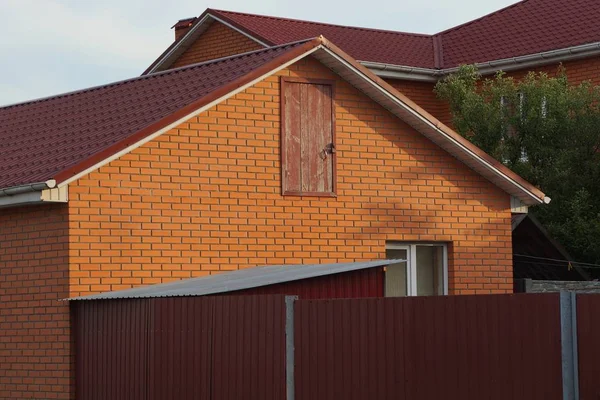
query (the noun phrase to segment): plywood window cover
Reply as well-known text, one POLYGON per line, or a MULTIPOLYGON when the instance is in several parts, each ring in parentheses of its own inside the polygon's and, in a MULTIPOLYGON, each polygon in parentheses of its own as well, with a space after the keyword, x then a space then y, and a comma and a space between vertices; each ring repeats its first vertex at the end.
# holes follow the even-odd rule
POLYGON ((332 142, 337 149, 336 142, 335 93, 335 80, 321 79, 311 79, 292 77, 281 77, 280 98, 281 122, 281 164, 282 186, 282 195, 289 196, 302 196, 325 197, 337 197, 337 173, 336 169, 337 159, 337 151, 329 155, 332 157, 332 192, 315 192, 293 191, 286 190, 286 174, 283 172, 286 165, 286 156, 287 136, 284 131, 285 127, 285 85, 288 83, 301 83, 308 84, 329 85, 331 88, 332 142))

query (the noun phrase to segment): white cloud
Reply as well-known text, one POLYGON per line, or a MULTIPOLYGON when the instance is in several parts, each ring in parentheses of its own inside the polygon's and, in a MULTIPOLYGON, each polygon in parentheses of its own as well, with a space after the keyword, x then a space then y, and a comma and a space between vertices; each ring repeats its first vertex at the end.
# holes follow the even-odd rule
MULTIPOLYGON (((0 105, 87 87, 138 75, 173 41, 173 32, 168 28, 178 19, 198 15, 212 5, 196 0, 175 0, 171 2, 160 0, 104 0, 100 2, 75 0, 1 0, 0 5, 0 47, 3 61, 0 65, 0 105)), ((211 7, 217 8, 342 24, 415 32, 433 33, 480 16, 515 2, 515 0, 455 0, 390 1, 373 6, 361 0, 305 0, 301 1, 263 0, 259 3, 240 0, 221 0, 211 7)))

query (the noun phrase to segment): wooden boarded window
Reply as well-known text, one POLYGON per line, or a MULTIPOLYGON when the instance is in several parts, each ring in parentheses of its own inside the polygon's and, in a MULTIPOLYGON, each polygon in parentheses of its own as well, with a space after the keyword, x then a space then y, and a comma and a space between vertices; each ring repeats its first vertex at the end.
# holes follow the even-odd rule
POLYGON ((282 193, 286 195, 335 196, 335 156, 334 115, 333 104, 334 90, 333 81, 296 79, 292 78, 282 78, 281 84, 282 136, 282 193))

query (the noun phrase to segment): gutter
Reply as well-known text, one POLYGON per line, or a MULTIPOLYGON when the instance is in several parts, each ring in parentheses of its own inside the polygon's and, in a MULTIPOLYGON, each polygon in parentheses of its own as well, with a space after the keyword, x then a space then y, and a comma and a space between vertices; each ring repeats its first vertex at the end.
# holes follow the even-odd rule
POLYGON ((400 79, 430 82, 435 82, 442 76, 441 72, 444 70, 426 68, 405 66, 375 62, 359 61, 360 64, 367 68, 380 77, 387 78, 400 79))
POLYGON ((56 181, 52 179, 47 181, 11 187, 0 189, 0 197, 13 196, 22 194, 26 193, 42 191, 47 189, 51 189, 56 187, 56 181))
POLYGON ((66 203, 68 200, 68 186, 58 188, 56 180, 52 179, 47 181, 5 188, 0 188, 0 208, 14 207, 23 205, 36 204, 47 202, 57 203, 55 202, 66 203))
MULTIPOLYGON (((592 43, 544 52, 521 56, 479 63, 474 64, 481 75, 489 75, 501 70, 504 71, 510 71, 583 58, 600 55, 600 42, 592 43)), ((445 76, 454 72, 458 71, 459 67, 455 67, 442 69, 422 68, 365 61, 359 61, 362 65, 368 68, 377 75, 385 78, 402 79, 418 81, 435 82, 445 76)))

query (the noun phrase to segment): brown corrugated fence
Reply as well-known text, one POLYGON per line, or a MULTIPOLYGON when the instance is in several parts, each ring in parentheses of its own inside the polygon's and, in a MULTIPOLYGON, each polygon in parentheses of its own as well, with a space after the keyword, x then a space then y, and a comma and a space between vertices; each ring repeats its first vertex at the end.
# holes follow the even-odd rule
POLYGON ((76 321, 76 373, 77 399, 145 400, 184 399, 241 399, 272 400, 285 398, 285 305, 283 296, 231 296, 227 297, 185 297, 100 301, 89 301, 74 303, 74 313, 76 321))
POLYGON ((558 294, 547 294, 534 296, 469 296, 344 300, 297 300, 295 311, 296 367, 296 400, 371 399, 528 399, 562 399, 561 373, 560 311, 558 294))
POLYGON ((178 399, 225 400, 234 399, 289 400, 377 399, 546 400, 574 398, 573 391, 578 387, 581 400, 600 399, 600 350, 599 295, 523 294, 437 297, 298 300, 286 303, 284 295, 256 296, 191 297, 85 301, 72 303, 75 327, 77 399, 146 400, 178 399), (567 317, 564 310, 576 310, 577 318, 567 317), (286 397, 286 378, 290 383, 290 397, 286 397), (578 344, 570 340, 576 334, 578 344))
POLYGON ((579 373, 579 387, 581 400, 595 400, 600 399, 600 295, 577 295, 577 318, 579 373))

